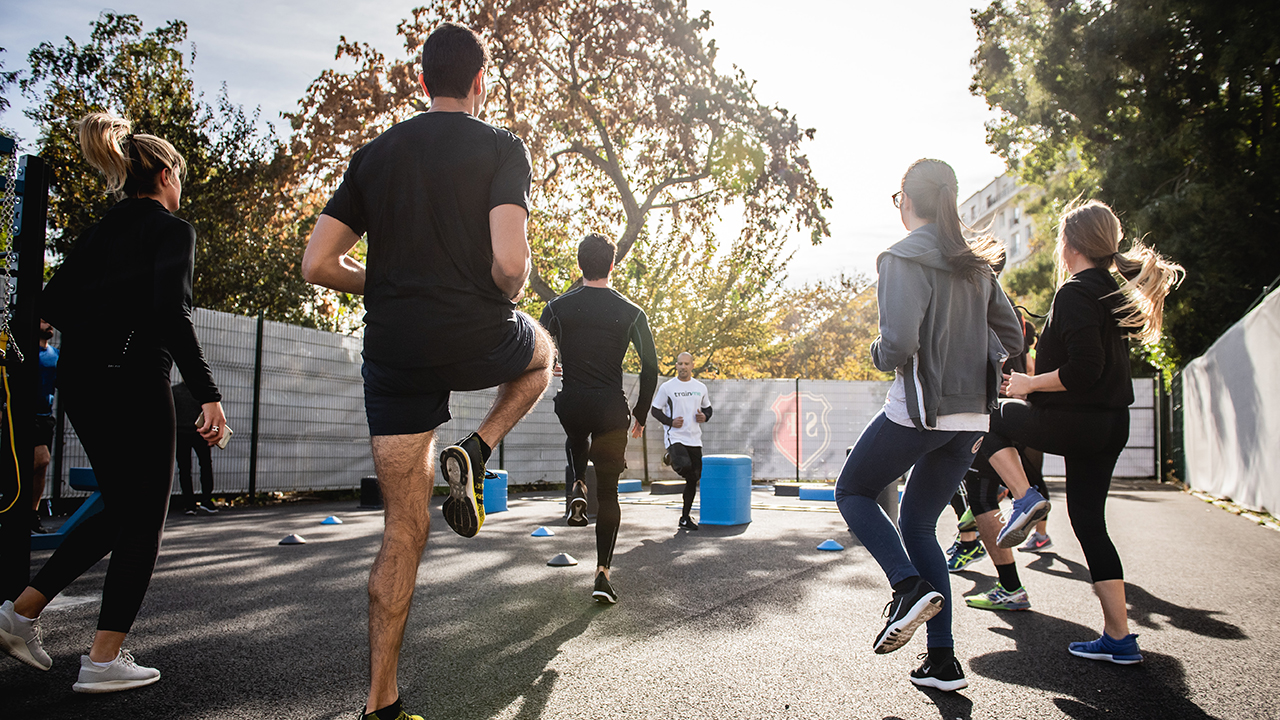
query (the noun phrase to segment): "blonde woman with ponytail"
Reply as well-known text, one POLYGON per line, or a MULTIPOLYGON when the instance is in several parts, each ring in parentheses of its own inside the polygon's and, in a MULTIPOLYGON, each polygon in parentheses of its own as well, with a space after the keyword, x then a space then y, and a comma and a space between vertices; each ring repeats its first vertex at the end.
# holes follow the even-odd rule
POLYGON ((103 693, 143 686, 159 680, 160 671, 138 665, 122 646, 144 598, 157 557, 171 489, 175 443, 175 415, 169 380, 174 362, 205 413, 199 432, 211 446, 226 432, 220 396, 198 342, 191 319, 195 232, 191 225, 171 214, 180 207, 185 161, 170 143, 152 135, 132 133, 129 121, 104 113, 91 113, 78 124, 83 157, 106 179, 106 190, 120 201, 82 234, 41 295, 41 316, 62 332, 59 383, 61 401, 91 463, 103 500, 103 510, 74 529, 15 601, 0 605, 0 643, 11 655, 36 668, 48 671, 53 661, 41 646, 40 613, 61 590, 110 553, 96 635, 88 654, 81 656, 76 692, 103 693))
POLYGON ((927 659, 909 675, 914 684, 952 692, 968 685, 956 656, 951 629, 950 584, 945 557, 936 537, 936 523, 973 461, 998 395, 1000 362, 1022 349, 1023 328, 990 269, 1003 252, 991 236, 968 240, 957 209, 958 188, 954 170, 944 162, 925 159, 911 165, 892 199, 909 234, 878 257, 879 336, 870 347, 877 368, 896 373, 883 410, 870 422, 847 457, 836 486, 836 501, 845 521, 882 568, 893 591, 886 625, 872 643, 875 653, 893 652, 907 643, 919 625, 927 623, 927 659), (878 494, 914 466, 901 499, 898 529, 875 503, 878 494))
POLYGON ((1103 610, 1104 633, 1094 641, 1069 643, 1068 651, 1076 656, 1128 665, 1142 661, 1136 635, 1129 634, 1122 565, 1105 527, 1105 504, 1113 470, 1129 434, 1129 406, 1134 400, 1129 364, 1129 338, 1148 344, 1159 340, 1165 296, 1183 277, 1183 269, 1135 240, 1129 252, 1120 252, 1121 223, 1108 206, 1095 200, 1068 207, 1060 223, 1058 242, 1059 286, 1037 348, 1037 375, 1013 374, 1006 376, 1005 391, 1012 399, 1002 400, 981 449, 1014 496, 1014 508, 997 540, 1001 548, 1018 545, 1049 506, 1028 483, 1013 443, 1065 456, 1068 511, 1074 532, 1080 542, 1103 610), (1124 279, 1119 285, 1112 272, 1124 279))

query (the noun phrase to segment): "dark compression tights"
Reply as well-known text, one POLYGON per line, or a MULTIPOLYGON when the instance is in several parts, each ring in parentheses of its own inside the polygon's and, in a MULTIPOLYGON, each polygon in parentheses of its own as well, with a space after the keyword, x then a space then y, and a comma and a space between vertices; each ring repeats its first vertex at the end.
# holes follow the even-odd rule
POLYGON ((110 558, 103 587, 98 630, 128 633, 140 608, 157 559, 172 484, 175 444, 175 414, 167 374, 122 371, 86 382, 64 382, 61 391, 67 413, 92 466, 103 501, 103 510, 73 529, 30 584, 47 598, 52 598, 110 552, 110 558))
POLYGON ((1127 408, 1086 410, 1038 406, 1019 400, 1001 400, 999 411, 992 414, 990 430, 979 452, 986 457, 1014 443, 1021 443, 1048 453, 1061 455, 1065 458, 1067 509, 1073 530, 1083 550, 1094 583, 1123 578, 1123 570, 1119 556, 1107 532, 1105 506, 1113 471, 1129 436, 1129 412, 1127 408))

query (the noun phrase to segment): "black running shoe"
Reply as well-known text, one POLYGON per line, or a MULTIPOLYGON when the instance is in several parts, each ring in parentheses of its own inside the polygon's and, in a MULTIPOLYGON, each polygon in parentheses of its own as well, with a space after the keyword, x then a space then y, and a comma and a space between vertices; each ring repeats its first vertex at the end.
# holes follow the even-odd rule
POLYGON ((41 516, 38 511, 33 513, 33 520, 31 530, 31 534, 48 534, 53 532, 43 526, 41 516))
POLYGON ((581 480, 574 483, 573 496, 570 501, 569 516, 566 524, 573 526, 588 526, 587 512, 588 502, 585 496, 585 485, 581 480))
POLYGON ((611 585, 608 579, 603 572, 598 572, 596 576, 592 597, 598 603, 616 604, 617 600, 617 594, 611 585))
POLYGON ((874 652, 878 654, 893 652, 909 642, 916 629, 939 612, 943 603, 943 597, 926 581, 918 577, 915 586, 907 592, 894 592, 892 600, 885 606, 885 614, 888 618, 885 627, 877 636, 873 645, 874 652))
POLYGON ((967 687, 968 684, 958 660, 954 657, 949 661, 936 666, 928 659, 928 653, 924 652, 917 657, 924 660, 920 667, 910 673, 910 679, 917 686, 931 687, 945 691, 954 691, 967 687))
POLYGON ((485 467, 478 437, 473 433, 463 440, 444 449, 440 456, 440 466, 450 489, 450 496, 445 499, 442 509, 446 522, 458 534, 464 537, 474 537, 479 531, 485 519, 483 500, 483 482, 485 467))
POLYGON ((679 528, 691 531, 695 531, 699 530, 699 525, 688 516, 682 516, 679 521, 678 526, 679 528))

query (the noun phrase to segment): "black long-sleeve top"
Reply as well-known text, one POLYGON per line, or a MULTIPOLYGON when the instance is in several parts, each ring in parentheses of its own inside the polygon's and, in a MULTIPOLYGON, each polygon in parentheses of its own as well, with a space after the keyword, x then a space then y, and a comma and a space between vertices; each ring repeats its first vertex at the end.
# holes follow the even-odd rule
POLYGON ((1118 293, 1118 284, 1107 270, 1091 268, 1075 274, 1059 288, 1054 298, 1051 310, 1037 346, 1036 374, 1044 374, 1057 370, 1065 392, 1037 392, 1030 395, 1029 400, 1034 404, 1104 408, 1111 409, 1128 407, 1134 400, 1129 364, 1129 349, 1126 334, 1119 325, 1114 310, 1123 299, 1118 293))
POLYGON ((643 426, 657 385, 658 367, 655 344, 643 310, 613 289, 582 286, 553 299, 545 306, 540 321, 557 342, 563 370, 563 388, 565 392, 622 392, 622 364, 629 345, 634 345, 641 361, 639 394, 631 415, 643 426))
POLYGON ((222 400, 191 323, 195 232, 190 224, 176 217, 154 199, 130 198, 115 204, 100 221, 85 231, 41 294, 40 316, 63 333, 59 371, 63 380, 94 380, 100 371, 116 367, 168 375, 175 361, 192 395, 202 404, 222 400))

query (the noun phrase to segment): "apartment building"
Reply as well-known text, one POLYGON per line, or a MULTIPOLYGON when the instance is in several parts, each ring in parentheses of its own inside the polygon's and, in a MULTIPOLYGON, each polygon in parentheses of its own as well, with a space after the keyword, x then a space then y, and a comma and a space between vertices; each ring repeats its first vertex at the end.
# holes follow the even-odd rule
POLYGON ((1031 253, 1030 242, 1033 230, 1031 219, 1025 212, 1025 206, 1031 196, 1031 188, 1019 185, 1016 178, 1006 173, 994 179, 981 190, 959 204, 962 222, 977 231, 989 231, 1004 243, 1007 254, 1007 267, 1012 267, 1027 259, 1031 253))

